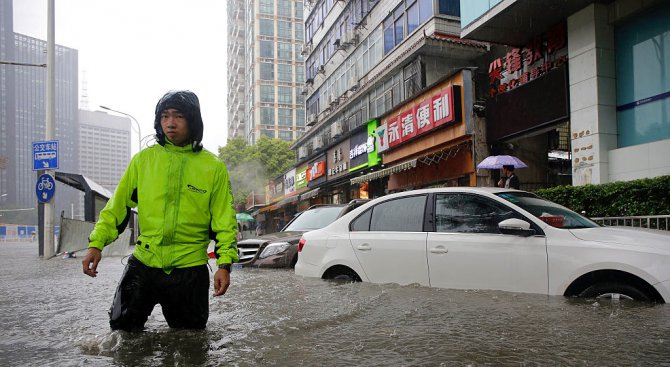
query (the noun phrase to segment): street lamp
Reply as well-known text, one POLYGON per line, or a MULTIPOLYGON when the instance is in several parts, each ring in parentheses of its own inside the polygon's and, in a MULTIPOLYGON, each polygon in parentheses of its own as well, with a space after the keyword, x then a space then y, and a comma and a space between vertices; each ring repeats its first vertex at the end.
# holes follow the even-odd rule
POLYGON ((100 105, 99 107, 105 110, 107 110, 121 114, 131 118, 132 122, 133 120, 137 126, 138 132, 138 152, 141 151, 141 142, 142 136, 139 122, 131 115, 127 113, 120 111, 104 106, 100 105))

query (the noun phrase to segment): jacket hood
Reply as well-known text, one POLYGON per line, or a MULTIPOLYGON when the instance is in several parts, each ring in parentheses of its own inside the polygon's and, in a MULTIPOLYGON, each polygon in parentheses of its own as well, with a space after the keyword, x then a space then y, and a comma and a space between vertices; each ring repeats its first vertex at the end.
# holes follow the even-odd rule
POLYGON ((165 145, 165 137, 160 122, 161 113, 167 109, 172 108, 178 110, 185 116, 189 126, 192 150, 195 152, 202 150, 203 124, 198 97, 192 91, 170 91, 161 98, 156 105, 154 127, 156 131, 156 139, 160 145, 165 145))

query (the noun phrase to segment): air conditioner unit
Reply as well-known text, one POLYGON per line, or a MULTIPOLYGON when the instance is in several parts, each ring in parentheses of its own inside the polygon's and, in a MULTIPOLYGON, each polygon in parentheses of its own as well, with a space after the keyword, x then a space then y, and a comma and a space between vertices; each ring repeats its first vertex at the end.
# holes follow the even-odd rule
POLYGON ((337 105, 339 103, 339 99, 332 93, 328 95, 328 104, 332 106, 333 105, 337 105))
POLYGON ((316 124, 317 120, 317 115, 315 114, 309 114, 307 118, 307 120, 306 124, 309 126, 316 124))
POLYGON ((301 94, 303 95, 307 95, 308 93, 308 89, 306 86, 301 89, 301 94))
POLYGON ((331 125, 331 136, 334 138, 341 136, 343 133, 343 125, 342 121, 337 121, 331 125))
POLYGON ((301 50, 301 55, 305 56, 311 52, 311 43, 307 43, 309 44, 303 44, 301 50))
POLYGON ((359 32, 356 30, 351 30, 347 32, 347 37, 349 44, 354 45, 358 44, 359 38, 359 32))
POLYGON ((348 81, 347 85, 349 88, 349 89, 354 91, 358 89, 359 85, 359 82, 357 77, 355 76, 351 76, 348 81))
POLYGON ((314 137, 312 143, 313 150, 316 150, 322 148, 324 144, 324 139, 322 135, 318 135, 314 137))
POLYGON ((300 146, 298 150, 298 157, 299 159, 306 158, 308 154, 308 150, 307 146, 300 146))
POLYGON ((334 46, 339 48, 339 47, 341 44, 341 40, 340 38, 336 38, 333 42, 333 44, 334 46))
POLYGON ((325 74, 325 66, 323 65, 319 65, 317 69, 317 73, 325 74))

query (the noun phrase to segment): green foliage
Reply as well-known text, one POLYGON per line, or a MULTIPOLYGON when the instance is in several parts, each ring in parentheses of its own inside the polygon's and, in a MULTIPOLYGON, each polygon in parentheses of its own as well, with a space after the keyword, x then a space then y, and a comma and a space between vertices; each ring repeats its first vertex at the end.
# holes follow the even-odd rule
POLYGON ((258 150, 260 160, 267 173, 268 178, 273 178, 283 173, 291 167, 295 162, 295 154, 290 148, 291 143, 280 139, 271 139, 262 135, 256 146, 258 150))
POLYGON ((670 176, 660 176, 660 177, 623 182, 618 182, 596 185, 572 186, 562 186, 539 190, 535 194, 552 201, 578 212, 584 211, 588 217, 621 216, 664 215, 670 214, 670 176))
POLYGON ((229 172, 236 207, 244 207, 246 197, 253 191, 257 194, 263 194, 268 180, 285 172, 289 167, 295 163, 295 154, 290 148, 290 143, 279 139, 270 139, 263 135, 256 145, 248 145, 244 138, 231 138, 225 146, 219 148, 219 157, 226 165, 229 172))

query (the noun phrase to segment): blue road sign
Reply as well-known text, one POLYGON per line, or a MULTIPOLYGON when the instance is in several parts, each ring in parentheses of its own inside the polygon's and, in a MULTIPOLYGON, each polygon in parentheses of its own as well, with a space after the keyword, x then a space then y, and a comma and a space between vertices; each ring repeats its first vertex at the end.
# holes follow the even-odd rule
POLYGON ((56 184, 55 183, 54 177, 48 174, 43 174, 38 177, 36 185, 36 193, 38 201, 45 203, 49 202, 53 197, 55 193, 56 184))
POLYGON ((57 139, 52 141, 46 141, 34 142, 32 143, 33 149, 33 170, 51 170, 59 168, 58 159, 58 143, 57 139))

